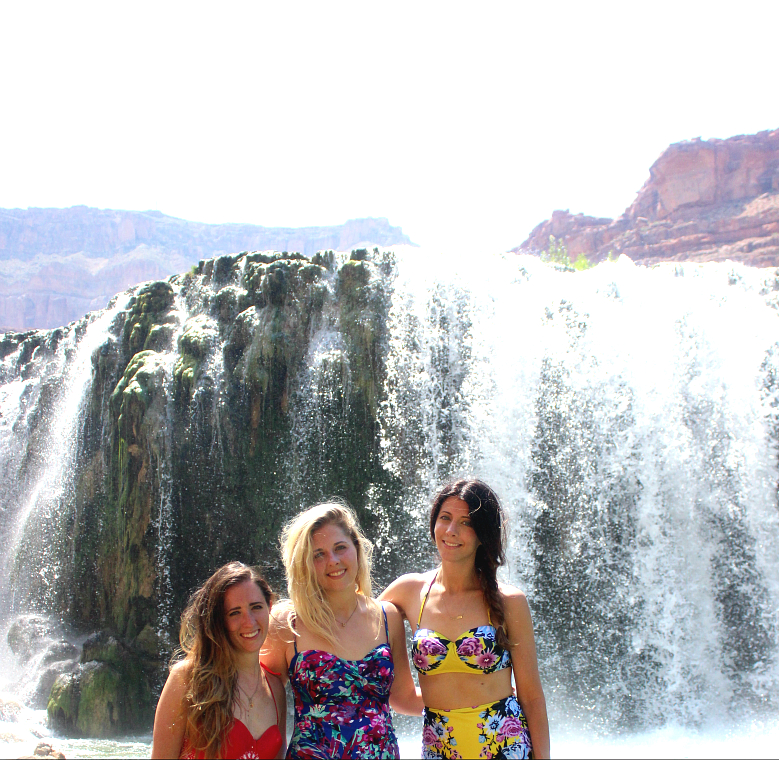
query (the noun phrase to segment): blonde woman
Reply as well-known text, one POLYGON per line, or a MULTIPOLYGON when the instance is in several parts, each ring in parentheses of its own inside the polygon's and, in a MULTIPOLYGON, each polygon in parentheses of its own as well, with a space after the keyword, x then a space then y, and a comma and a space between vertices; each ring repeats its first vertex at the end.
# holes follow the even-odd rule
POLYGON ((283 686, 278 675, 261 666, 258 654, 267 635, 272 598, 271 588, 256 569, 238 562, 232 562, 220 568, 194 594, 182 617, 180 640, 184 658, 173 665, 156 707, 151 758, 283 758, 286 721, 286 704, 283 686))
POLYGON ((409 668, 404 629, 400 615, 392 604, 376 602, 372 597, 371 576, 371 546, 360 530, 354 512, 342 503, 326 503, 309 508, 287 525, 282 534, 282 554, 288 581, 289 603, 274 610, 262 660, 265 665, 289 678, 295 701, 295 722, 287 756, 305 758, 353 758, 400 757, 389 706, 402 713, 420 715, 422 699, 414 685, 409 668))

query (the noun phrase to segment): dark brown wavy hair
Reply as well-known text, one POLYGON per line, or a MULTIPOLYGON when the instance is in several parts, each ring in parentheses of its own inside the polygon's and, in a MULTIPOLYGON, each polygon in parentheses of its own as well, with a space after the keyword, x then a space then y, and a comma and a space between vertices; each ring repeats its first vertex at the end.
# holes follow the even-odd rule
POLYGON ((225 622, 224 597, 228 589, 247 580, 257 585, 269 606, 273 600, 272 590, 257 568, 238 562, 231 562, 221 567, 198 589, 193 593, 182 616, 179 638, 189 682, 186 697, 188 703, 185 736, 196 751, 204 753, 205 757, 221 758, 222 745, 233 722, 232 708, 237 688, 237 674, 232 646, 225 622))
POLYGON ((497 577, 497 569, 506 563, 506 519, 497 494, 484 482, 475 478, 463 478, 446 483, 440 487, 433 497, 430 515, 430 535, 435 541, 435 527, 441 508, 445 501, 451 497, 459 498, 468 505, 471 524, 480 542, 475 558, 475 567, 485 601, 489 609, 492 622, 496 630, 496 641, 504 647, 508 649, 509 643, 505 625, 505 614, 503 598, 498 586, 497 577))

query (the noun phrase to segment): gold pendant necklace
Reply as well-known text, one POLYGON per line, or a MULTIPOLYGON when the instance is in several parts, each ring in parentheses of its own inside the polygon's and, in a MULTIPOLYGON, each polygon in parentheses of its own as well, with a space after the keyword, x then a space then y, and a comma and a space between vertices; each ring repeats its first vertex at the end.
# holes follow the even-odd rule
POLYGON ((345 628, 348 623, 351 619, 359 606, 359 597, 356 601, 355 606, 348 618, 343 622, 336 620, 342 628, 345 628))
POLYGON ((237 685, 240 692, 247 698, 249 705, 249 710, 253 709, 253 700, 256 695, 259 688, 260 683, 260 679, 262 675, 262 669, 260 665, 258 672, 256 686, 250 697, 248 694, 241 686, 239 681, 237 681, 237 685))

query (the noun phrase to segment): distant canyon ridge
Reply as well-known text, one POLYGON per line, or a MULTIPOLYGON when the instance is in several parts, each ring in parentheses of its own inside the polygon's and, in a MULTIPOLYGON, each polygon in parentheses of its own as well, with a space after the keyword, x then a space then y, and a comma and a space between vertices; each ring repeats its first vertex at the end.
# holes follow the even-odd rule
POLYGON ((267 250, 298 252, 308 256, 325 249, 343 251, 361 247, 412 244, 401 228, 392 226, 383 218, 354 219, 337 226, 294 228, 271 228, 246 224, 209 224, 192 222, 168 216, 156 211, 137 212, 80 207, 64 208, 0 209, 0 332, 52 328, 65 325, 90 311, 103 308, 114 295, 140 282, 163 279, 186 271, 200 260, 242 251, 267 250))
POLYGON ((650 265, 665 261, 734 261, 757 267, 779 266, 779 133, 779 129, 727 139, 694 140, 671 144, 650 168, 650 176, 633 202, 618 219, 599 218, 555 210, 550 219, 540 223, 514 252, 539 254, 548 248, 550 235, 565 243, 572 261, 582 254, 596 263, 612 255, 625 254, 636 263, 650 265))
MULTIPOLYGON (((242 251, 268 250, 298 252, 308 256, 325 249, 347 251, 353 248, 412 244, 400 227, 391 226, 385 218, 354 219, 336 227, 273 228, 244 224, 204 224, 170 217, 156 211, 137 212, 77 207, 64 209, 0 209, 0 332, 59 327, 105 305, 113 295, 141 282, 162 279, 183 272, 201 260, 242 251)), ((512 252, 539 255, 548 248, 550 235, 565 244, 572 260, 582 254, 595 263, 624 253, 638 264, 650 265, 665 261, 733 261, 759 267, 779 266, 779 129, 726 139, 692 140, 670 145, 650 168, 650 176, 633 202, 617 220, 557 210, 512 252)))

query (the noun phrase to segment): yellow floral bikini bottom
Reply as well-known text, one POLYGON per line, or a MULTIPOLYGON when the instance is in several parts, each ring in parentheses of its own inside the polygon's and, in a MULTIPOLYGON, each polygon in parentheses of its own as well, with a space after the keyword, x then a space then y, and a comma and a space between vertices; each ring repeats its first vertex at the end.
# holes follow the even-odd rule
POLYGON ((516 697, 512 695, 494 703, 467 708, 447 710, 425 708, 423 734, 423 758, 435 759, 440 758, 532 758, 532 748, 526 719, 516 697))

